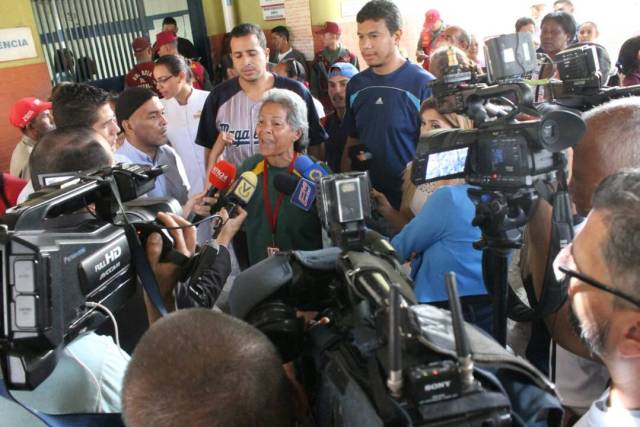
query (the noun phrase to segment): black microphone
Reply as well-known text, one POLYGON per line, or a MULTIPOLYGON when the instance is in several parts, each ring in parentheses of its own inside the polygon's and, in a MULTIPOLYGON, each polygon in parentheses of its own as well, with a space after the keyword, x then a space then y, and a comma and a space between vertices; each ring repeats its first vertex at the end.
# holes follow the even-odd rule
POLYGON ((274 186, 276 190, 285 195, 289 196, 293 194, 298 184, 300 178, 294 175, 286 173, 281 173, 274 176, 274 186))

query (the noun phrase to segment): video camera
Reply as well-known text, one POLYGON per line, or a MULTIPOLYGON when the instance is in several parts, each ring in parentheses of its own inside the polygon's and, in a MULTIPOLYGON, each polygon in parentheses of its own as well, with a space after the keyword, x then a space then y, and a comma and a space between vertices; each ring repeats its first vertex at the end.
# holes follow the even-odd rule
POLYGON ((3 224, 0 228, 0 256, 2 268, 0 352, 3 362, 5 382, 15 389, 33 389, 51 373, 57 362, 58 351, 83 331, 96 328, 106 317, 87 302, 98 303, 114 312, 134 294, 137 284, 129 241, 122 226, 124 214, 130 222, 146 223, 154 220, 158 211, 180 212, 180 205, 173 199, 150 199, 138 198, 153 188, 155 179, 167 166, 154 167, 132 164, 125 164, 78 175, 70 180, 45 188, 38 194, 8 212, 2 219, 3 224))
POLYGON ((237 275, 229 296, 230 314, 243 319, 258 328, 270 338, 286 362, 297 360, 305 387, 312 398, 313 411, 318 425, 430 425, 449 426, 514 425, 514 414, 524 410, 500 383, 513 380, 538 397, 545 396, 548 407, 527 406, 531 418, 559 420, 559 403, 553 396, 552 386, 528 363, 511 355, 486 335, 463 322, 454 277, 447 285, 451 294, 452 314, 434 307, 417 304, 412 282, 402 271, 392 245, 378 234, 364 229, 364 218, 368 212, 368 194, 363 194, 367 186, 362 173, 348 173, 322 177, 317 202, 323 224, 341 247, 309 252, 299 251, 279 252, 237 275), (298 315, 298 311, 319 312, 309 328, 298 315))
POLYGON ((447 178, 463 177, 471 184, 486 190, 514 191, 524 187, 533 187, 535 180, 553 178, 556 172, 564 167, 566 163, 560 153, 567 148, 576 145, 584 132, 584 122, 576 112, 543 105, 534 106, 532 89, 521 80, 536 70, 537 64, 533 43, 529 33, 518 33, 493 38, 486 41, 485 55, 488 60, 489 75, 481 77, 467 72, 468 80, 460 79, 461 71, 457 63, 449 67, 444 76, 431 85, 437 110, 443 114, 449 113, 466 114, 475 121, 476 129, 451 129, 432 132, 420 138, 412 171, 412 181, 417 185, 447 178), (517 121, 517 116, 522 113, 529 115, 527 121, 517 121), (491 85, 483 82, 496 83, 491 85))
POLYGON ((552 79, 545 87, 545 95, 548 101, 560 106, 576 109, 580 111, 586 111, 596 106, 617 98, 640 95, 640 85, 624 87, 605 87, 609 76, 609 70, 611 66, 610 60, 605 48, 597 44, 589 43, 580 43, 556 54, 555 61, 558 70, 559 80, 552 79))

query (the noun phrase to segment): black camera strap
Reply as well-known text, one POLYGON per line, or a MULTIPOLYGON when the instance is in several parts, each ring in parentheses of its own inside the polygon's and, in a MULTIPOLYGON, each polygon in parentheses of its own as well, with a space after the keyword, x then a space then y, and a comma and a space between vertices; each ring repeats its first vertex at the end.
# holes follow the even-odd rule
POLYGON ((149 263, 145 252, 133 224, 129 222, 123 205, 120 197, 116 182, 112 180, 110 183, 112 193, 122 214, 125 234, 127 238, 129 246, 132 252, 132 259, 135 269, 140 280, 150 299, 159 313, 161 317, 167 316, 168 312, 161 297, 156 279, 149 263))
POLYGON ((517 321, 526 322, 540 318, 544 318, 556 312, 565 302, 567 297, 566 286, 556 280, 553 269, 553 262, 561 249, 572 241, 574 236, 570 197, 566 188, 566 183, 561 180, 558 190, 554 192, 545 184, 541 181, 536 182, 535 187, 538 194, 552 206, 552 217, 549 244, 547 254, 541 294, 539 300, 536 295, 532 279, 530 275, 523 282, 529 303, 525 304, 515 292, 509 287, 509 317, 517 321))

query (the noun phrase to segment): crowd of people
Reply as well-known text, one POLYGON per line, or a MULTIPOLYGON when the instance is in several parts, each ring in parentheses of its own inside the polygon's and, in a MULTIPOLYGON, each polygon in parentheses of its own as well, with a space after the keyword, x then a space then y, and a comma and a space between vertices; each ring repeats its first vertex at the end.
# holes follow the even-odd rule
MULTIPOLYGON (((8 120, 23 133, 12 155, 9 174, 2 174, 2 206, 7 209, 36 196, 52 176, 62 177, 122 162, 168 166, 146 197, 170 197, 180 202, 182 215, 159 213, 158 221, 170 228, 176 250, 188 258, 196 252, 196 245, 216 245, 215 280, 220 290, 233 285, 233 275, 281 251, 321 249, 324 244, 320 220, 314 210, 302 210, 276 183, 278 175, 296 176, 295 160, 306 154, 333 173, 367 169, 381 229, 403 263, 408 263, 418 303, 448 308, 444 273, 456 272, 464 319, 493 334, 493 305, 483 279, 481 252, 471 246, 482 234, 472 223, 476 210, 467 193, 471 186, 454 177, 415 186, 409 177, 419 139, 435 132, 474 128, 474 121, 461 114, 440 114, 428 83, 444 75, 451 59, 469 71, 483 73, 487 68, 479 56, 479 41, 450 17, 445 20, 435 8, 427 11, 414 58, 409 58, 398 48, 404 36, 399 8, 389 0, 369 0, 357 14, 358 49, 367 67, 361 72, 358 57, 341 42, 341 25, 328 21, 321 30, 323 47, 310 61, 297 49, 288 27, 280 26, 271 29, 272 52, 262 29, 251 22, 239 24, 227 35, 218 73, 204 69, 191 42, 177 36, 176 21, 167 17, 153 45, 143 36, 130 42, 136 65, 125 77, 125 91, 113 95, 86 83, 64 82, 55 87, 48 101, 27 96, 14 104, 8 120), (257 177, 253 198, 230 217, 223 208, 221 233, 213 240, 210 221, 190 227, 193 215, 209 216, 218 199, 208 194, 210 172, 223 160, 257 177), (215 88, 210 75, 221 77, 215 88)), ((570 190, 575 210, 577 238, 555 258, 556 279, 567 284, 568 298, 560 310, 536 324, 526 355, 533 365, 552 376, 566 411, 565 426, 640 426, 640 240, 640 149, 635 131, 640 125, 640 99, 630 97, 596 106, 583 115, 587 132, 575 149, 568 149, 570 190), (550 342, 558 344, 550 357, 550 342)), ((130 356, 107 337, 88 331, 66 344, 54 373, 35 390, 15 393, 20 400, 44 412, 121 412, 127 426, 158 425, 291 425, 308 415, 308 403, 290 365, 283 365, 275 348, 260 332, 239 320, 210 310, 182 308, 177 266, 160 261, 162 239, 153 233, 145 247, 165 304, 173 313, 163 319, 147 297, 144 302, 150 326, 130 356)), ((530 32, 542 59, 538 79, 557 78, 556 54, 574 45, 597 45, 604 86, 618 80, 626 86, 640 83, 640 35, 623 43, 615 67, 600 44, 597 22, 576 23, 570 0, 556 0, 553 13, 515 18, 515 32, 530 32)), ((552 217, 550 204, 540 199, 527 226, 521 260, 522 278, 540 295, 544 279, 552 217)), ((2 400, 0 410, 9 425, 28 424, 28 415, 2 400)), ((431 165, 432 170, 459 170, 465 159, 442 156, 442 165, 431 165)))

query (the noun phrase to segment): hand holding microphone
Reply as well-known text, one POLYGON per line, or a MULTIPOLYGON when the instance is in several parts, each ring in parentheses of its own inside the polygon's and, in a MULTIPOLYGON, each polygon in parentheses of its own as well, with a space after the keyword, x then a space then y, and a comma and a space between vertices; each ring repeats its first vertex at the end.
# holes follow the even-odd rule
MULTIPOLYGON (((252 171, 246 171, 241 174, 239 178, 235 181, 231 187, 219 202, 226 211, 231 219, 235 216, 236 210, 240 209, 237 214, 242 215, 244 207, 248 204, 256 189, 257 183, 257 176, 252 171)), ((225 228, 225 221, 214 221, 214 228, 213 237, 216 239, 225 228)))
MULTIPOLYGON (((224 160, 217 161, 209 172, 209 183, 211 184, 204 197, 207 198, 212 198, 218 194, 228 189, 234 180, 236 175, 236 167, 232 164, 224 160)), ((200 215, 196 214, 191 218, 191 222, 194 223, 206 218, 207 215, 200 215)))

